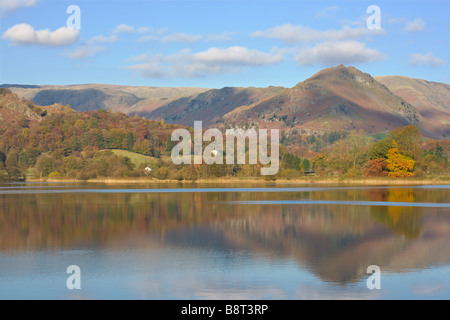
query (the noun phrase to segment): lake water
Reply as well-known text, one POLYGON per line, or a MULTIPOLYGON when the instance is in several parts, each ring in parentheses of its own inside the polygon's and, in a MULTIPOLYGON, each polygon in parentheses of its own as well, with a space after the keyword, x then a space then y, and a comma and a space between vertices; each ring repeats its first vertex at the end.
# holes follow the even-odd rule
POLYGON ((0 299, 330 299, 450 299, 450 186, 385 186, 377 187, 281 184, 275 185, 152 185, 34 184, 28 183, 0 185, 0 299), (81 290, 68 290, 66 270, 72 264, 81 268, 81 290), (366 284, 368 278, 367 267, 376 264, 381 270, 381 289, 369 290, 366 284))

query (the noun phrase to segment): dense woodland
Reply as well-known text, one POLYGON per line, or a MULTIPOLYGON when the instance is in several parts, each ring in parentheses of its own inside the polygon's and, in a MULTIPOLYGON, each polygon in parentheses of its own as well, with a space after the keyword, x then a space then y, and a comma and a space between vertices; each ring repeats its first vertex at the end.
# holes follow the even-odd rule
MULTIPOLYGON (((24 116, 17 121, 2 123, 0 130, 0 181, 17 181, 34 178, 68 178, 82 180, 105 177, 145 177, 152 179, 194 180, 224 177, 261 178, 258 165, 174 165, 170 159, 170 152, 175 143, 170 141, 170 136, 174 129, 181 126, 166 124, 162 121, 153 121, 108 111, 76 112, 66 107, 63 111, 47 113, 44 109, 37 110, 43 120, 35 121, 24 116), (145 161, 136 162, 133 155, 144 155, 145 161), (116 150, 128 150, 125 156, 116 150)), ((282 136, 280 152, 280 169, 277 175, 265 179, 294 178, 307 174, 322 176, 366 177, 419 177, 444 175, 449 173, 449 164, 450 140, 434 140, 424 138, 415 126, 411 125, 396 129, 385 135, 369 136, 361 132, 349 132, 345 131, 301 136, 294 140, 282 136)), ((37 108, 31 104, 30 109, 37 108)))
POLYGON ((0 130, 0 176, 5 180, 21 180, 27 177, 69 177, 83 180, 98 177, 114 177, 139 176, 138 171, 129 159, 108 151, 108 149, 121 149, 155 158, 159 158, 166 149, 166 143, 173 130, 179 126, 165 124, 162 122, 150 121, 136 117, 129 117, 120 113, 113 113, 101 110, 93 112, 75 112, 69 109, 67 111, 54 113, 46 116, 40 122, 30 121, 25 118, 0 130))

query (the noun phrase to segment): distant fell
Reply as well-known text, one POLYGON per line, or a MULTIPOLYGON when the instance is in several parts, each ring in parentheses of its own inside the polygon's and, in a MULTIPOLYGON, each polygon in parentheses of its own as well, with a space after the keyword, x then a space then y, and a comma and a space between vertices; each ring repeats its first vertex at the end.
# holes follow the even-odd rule
POLYGON ((374 78, 386 86, 395 94, 401 97, 416 108, 419 112, 426 120, 426 126, 431 130, 442 136, 450 136, 450 85, 443 83, 433 82, 420 79, 416 79, 402 76, 380 76, 374 78))
POLYGON ((129 115, 136 115, 155 120, 163 120, 168 123, 192 126, 194 121, 203 121, 205 127, 228 127, 280 128, 285 136, 300 134, 317 134, 342 130, 351 131, 361 131, 367 134, 385 133, 395 128, 412 124, 418 127, 425 136, 435 138, 449 137, 450 133, 450 85, 400 76, 374 77, 351 66, 340 65, 322 70, 291 88, 275 87, 258 88, 226 87, 221 89, 140 87, 97 84, 61 86, 6 85, 20 97, 32 100, 38 105, 50 105, 56 103, 67 105, 78 111, 105 109, 122 112, 129 115))
POLYGON ((342 130, 361 130, 369 134, 382 132, 410 124, 417 125, 427 136, 438 136, 426 126, 427 121, 416 108, 400 97, 394 94, 385 86, 369 75, 353 67, 340 66, 322 70, 294 87, 283 91, 279 94, 269 99, 256 104, 250 108, 236 112, 232 112, 224 116, 224 123, 228 125, 239 126, 250 123, 259 127, 272 127, 282 129, 288 134, 293 131, 300 131, 308 133, 337 131, 342 130))
POLYGON ((134 86, 125 86, 101 84, 83 84, 81 85, 45 85, 41 86, 23 85, 3 85, 23 98, 31 100, 36 104, 42 106, 50 105, 56 103, 66 105, 70 105, 73 110, 80 111, 85 111, 102 109, 106 110, 119 111, 128 114, 135 114, 142 115, 150 112, 155 109, 172 101, 187 96, 196 95, 209 89, 203 88, 186 88, 182 87, 174 88, 134 86))

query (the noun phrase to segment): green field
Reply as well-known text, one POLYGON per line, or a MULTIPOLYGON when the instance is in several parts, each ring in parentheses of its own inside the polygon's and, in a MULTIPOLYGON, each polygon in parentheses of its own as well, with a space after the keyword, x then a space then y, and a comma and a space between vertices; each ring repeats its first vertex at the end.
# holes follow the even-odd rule
POLYGON ((157 160, 158 159, 153 157, 144 155, 137 153, 119 149, 108 149, 108 150, 113 152, 114 154, 129 158, 133 164, 137 167, 142 164, 153 166, 156 162, 157 160))
POLYGON ((372 137, 377 140, 381 140, 385 138, 387 135, 387 133, 377 133, 375 134, 370 135, 368 136, 372 137))

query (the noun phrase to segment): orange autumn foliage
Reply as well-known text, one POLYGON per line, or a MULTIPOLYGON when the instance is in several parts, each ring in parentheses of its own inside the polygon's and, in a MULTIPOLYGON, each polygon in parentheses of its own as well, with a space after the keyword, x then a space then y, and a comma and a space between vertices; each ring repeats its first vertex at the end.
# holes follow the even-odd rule
POLYGON ((415 161, 409 157, 403 155, 399 153, 397 144, 394 140, 393 147, 388 150, 387 157, 387 161, 386 159, 387 165, 386 167, 389 171, 388 176, 393 177, 409 177, 414 176, 413 169, 414 169, 415 161))

